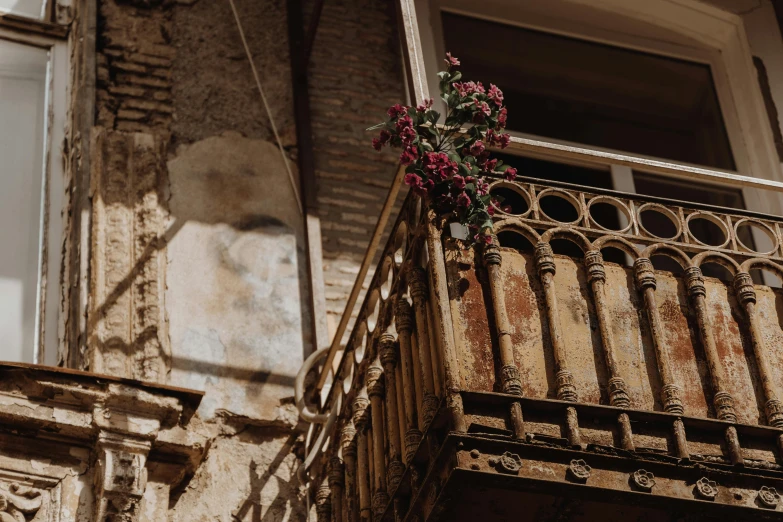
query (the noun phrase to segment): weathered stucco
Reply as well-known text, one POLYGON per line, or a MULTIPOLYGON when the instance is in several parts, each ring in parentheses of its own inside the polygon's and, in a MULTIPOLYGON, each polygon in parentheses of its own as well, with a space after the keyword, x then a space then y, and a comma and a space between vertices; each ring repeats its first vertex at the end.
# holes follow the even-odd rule
POLYGON ((292 397, 293 379, 302 362, 309 337, 302 337, 306 319, 301 287, 304 275, 300 258, 304 254, 302 221, 278 149, 270 142, 245 138, 236 133, 230 132, 180 148, 168 165, 171 188, 171 233, 168 250, 168 288, 170 332, 172 345, 171 384, 208 391, 199 413, 207 419, 219 411, 256 419, 275 420, 280 400, 292 397))
POLYGON ((293 451, 297 436, 295 432, 281 438, 279 433, 270 435, 264 430, 251 428, 240 432, 226 433, 213 443, 209 455, 178 500, 176 506, 168 520, 172 522, 254 522, 264 520, 285 522, 304 521, 306 510, 305 493, 295 477, 297 458, 293 451))

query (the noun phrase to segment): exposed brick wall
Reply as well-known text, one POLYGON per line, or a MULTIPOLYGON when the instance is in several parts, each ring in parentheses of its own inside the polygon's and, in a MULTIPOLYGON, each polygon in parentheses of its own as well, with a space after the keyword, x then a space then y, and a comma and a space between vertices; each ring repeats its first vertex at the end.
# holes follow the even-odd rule
POLYGON ((365 0, 331 0, 325 3, 310 64, 310 88, 317 182, 317 194, 323 241, 325 290, 330 321, 334 326, 338 322, 388 191, 397 164, 397 156, 387 150, 379 154, 370 147, 371 134, 364 129, 384 119, 387 107, 404 100, 404 86, 394 4, 390 2, 369 2, 365 0))
POLYGON ((97 55, 97 124, 113 130, 139 132, 168 133, 172 120, 173 109, 171 101, 171 69, 176 50, 170 45, 171 11, 163 6, 149 7, 147 2, 138 2, 138 7, 132 2, 118 2, 114 0, 99 1, 97 55))

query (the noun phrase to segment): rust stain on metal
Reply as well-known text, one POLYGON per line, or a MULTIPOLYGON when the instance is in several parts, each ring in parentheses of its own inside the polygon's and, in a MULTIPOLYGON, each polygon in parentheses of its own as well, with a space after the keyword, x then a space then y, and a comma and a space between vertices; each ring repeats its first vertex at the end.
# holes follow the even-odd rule
POLYGON ((727 383, 734 401, 735 411, 739 422, 750 424, 763 424, 765 419, 763 411, 763 392, 760 388, 752 348, 748 343, 744 343, 733 310, 738 307, 726 284, 718 280, 705 278, 706 294, 709 316, 714 332, 717 350, 725 370, 727 383))
POLYGON ((672 370, 675 382, 683 392, 682 398, 686 415, 707 417, 709 412, 706 370, 703 354, 690 325, 687 310, 687 296, 682 280, 674 277, 671 273, 656 271, 656 276, 658 283, 655 293, 659 303, 659 310, 665 323, 664 338, 672 360, 672 370))
POLYGON ((456 308, 453 314, 456 341, 458 352, 459 370, 462 386, 465 390, 484 391, 495 391, 495 367, 500 365, 495 359, 497 351, 494 347, 494 340, 491 334, 485 290, 480 282, 474 265, 472 252, 463 252, 460 258, 453 256, 447 260, 450 278, 450 285, 455 294, 452 298, 456 308))

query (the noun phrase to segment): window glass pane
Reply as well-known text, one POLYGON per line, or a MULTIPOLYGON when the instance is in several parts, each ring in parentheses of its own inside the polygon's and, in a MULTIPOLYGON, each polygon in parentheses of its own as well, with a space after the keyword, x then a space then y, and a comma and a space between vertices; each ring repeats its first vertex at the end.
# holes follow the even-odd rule
POLYGON ((0 0, 0 13, 4 12, 35 19, 42 19, 45 1, 43 0, 0 0))
POLYGON ((730 170, 734 170, 735 166, 710 69, 707 65, 585 41, 444 12, 442 16, 446 49, 462 61, 460 69, 466 79, 496 84, 503 90, 509 111, 508 126, 512 130, 589 145, 730 170))
POLYGON ((6 41, 0 40, 0 242, 3 246, 0 253, 0 360, 32 362, 34 352, 39 271, 39 251, 46 107, 46 84, 48 51, 6 41))

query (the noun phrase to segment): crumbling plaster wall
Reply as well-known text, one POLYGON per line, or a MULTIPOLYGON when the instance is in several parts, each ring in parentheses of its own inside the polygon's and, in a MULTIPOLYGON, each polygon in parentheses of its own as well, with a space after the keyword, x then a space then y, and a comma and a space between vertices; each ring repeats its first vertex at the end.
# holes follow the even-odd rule
MULTIPOLYGON (((98 1, 96 115, 90 150, 92 209, 89 313, 87 320, 87 352, 76 358, 82 368, 206 391, 204 398, 186 430, 210 441, 207 456, 185 487, 172 495, 168 518, 172 521, 303 520, 306 503, 294 473, 300 440, 293 400, 293 379, 310 344, 303 222, 286 169, 256 87, 228 0, 102 0, 98 1)), ((386 106, 405 99, 392 4, 362 0, 342 0, 326 3, 311 63, 311 96, 320 207, 331 312, 338 318, 394 173, 395 156, 373 152, 365 129, 384 115, 386 106)), ((234 0, 294 177, 297 157, 287 41, 285 0, 234 0)))
MULTIPOLYGON (((304 227, 290 180, 256 87, 229 2, 200 0, 173 6, 171 40, 176 52, 172 70, 173 113, 171 147, 168 160, 170 225, 166 296, 172 352, 170 384, 207 391, 199 409, 200 427, 214 439, 208 455, 169 513, 172 521, 304 520, 305 502, 294 472, 298 461, 292 450, 299 442, 292 384, 310 341, 304 227)), ((236 6, 293 173, 297 174, 285 7, 283 0, 266 1, 236 0, 236 6)))
MULTIPOLYGON (((281 152, 273 140, 269 119, 262 106, 228 0, 174 1, 100 0, 98 20, 96 117, 92 153, 93 206, 88 350, 80 364, 86 369, 202 390, 207 392, 186 430, 210 441, 208 455, 184 488, 172 496, 168 518, 173 521, 304 520, 304 501, 294 472, 299 438, 292 383, 310 341, 303 223, 281 152)), ((285 10, 283 0, 235 0, 297 184, 296 159, 285 10)))

